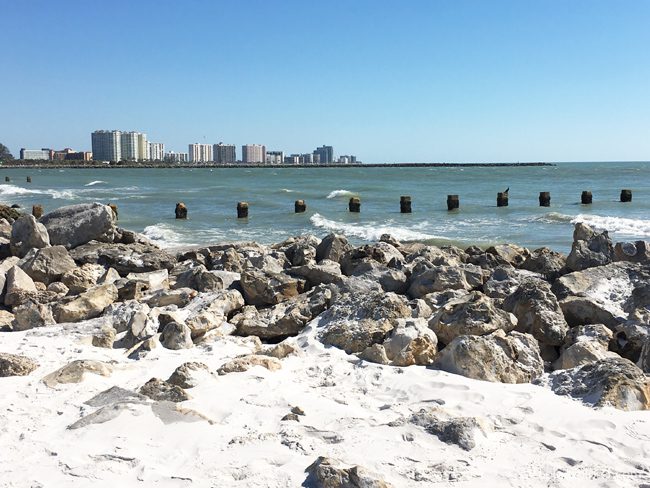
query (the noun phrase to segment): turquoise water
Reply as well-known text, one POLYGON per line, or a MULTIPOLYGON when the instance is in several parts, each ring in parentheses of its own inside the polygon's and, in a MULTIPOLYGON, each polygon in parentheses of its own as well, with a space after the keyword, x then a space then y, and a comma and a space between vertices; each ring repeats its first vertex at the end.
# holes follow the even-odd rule
POLYGON ((650 162, 627 162, 623 163, 564 163, 549 167, 361 168, 275 168, 179 169, 0 169, 0 183, 9 175, 11 183, 0 184, 0 201, 25 207, 40 203, 48 210, 68 204, 97 201, 118 204, 121 226, 144 233, 164 246, 214 243, 237 240, 253 240, 266 243, 278 242, 292 235, 311 233, 321 236, 333 231, 345 234, 355 242, 372 241, 387 232, 402 240, 415 240, 438 244, 477 245, 511 242, 533 248, 543 246, 566 252, 570 247, 573 222, 584 221, 597 228, 608 229, 615 240, 650 238, 650 162), (174 206, 180 200, 189 208, 189 220, 174 220, 174 206), (362 203, 361 214, 350 214, 346 206, 351 195, 360 196, 362 203), (412 196, 413 214, 399 214, 400 195, 412 196), (236 219, 236 203, 242 200, 250 202, 249 219, 236 219), (510 187, 508 207, 496 208, 496 193, 510 187), (447 194, 459 194, 460 210, 451 212, 446 211, 447 194), (539 191, 551 191, 551 208, 538 207, 539 191), (582 190, 592 190, 594 203, 588 206, 579 204, 582 190), (622 188, 633 190, 632 203, 619 203, 619 195, 622 188), (308 210, 303 214, 294 214, 295 199, 306 199, 308 210), (26 183, 26 175, 32 176, 32 183, 26 183))

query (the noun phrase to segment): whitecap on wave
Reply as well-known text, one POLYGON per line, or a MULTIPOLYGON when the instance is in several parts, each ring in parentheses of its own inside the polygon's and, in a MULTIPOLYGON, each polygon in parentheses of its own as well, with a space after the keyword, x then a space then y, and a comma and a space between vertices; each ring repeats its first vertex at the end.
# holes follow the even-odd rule
POLYGON ((341 233, 347 236, 352 236, 360 238, 366 241, 378 241, 383 234, 389 234, 399 240, 406 241, 416 241, 449 240, 445 238, 430 234, 407 228, 388 225, 363 224, 353 223, 355 224, 338 222, 328 219, 317 213, 310 217, 311 223, 315 226, 333 232, 341 233))
POLYGON ((144 228, 143 233, 145 236, 158 245, 163 248, 167 248, 181 246, 189 245, 189 243, 185 241, 183 235, 176 231, 169 224, 157 223, 159 224, 150 225, 144 228))
POLYGON ((606 230, 612 233, 616 233, 631 236, 646 237, 650 236, 650 220, 635 219, 620 217, 612 217, 584 214, 580 214, 572 218, 571 223, 575 223, 582 222, 598 230, 606 230))
POLYGON ((84 186, 88 187, 97 185, 101 184, 105 184, 108 182, 101 180, 94 180, 96 181, 92 181, 84 185, 84 186))
POLYGON ((357 194, 348 190, 340 189, 338 190, 332 191, 332 192, 328 194, 326 198, 328 199, 332 199, 340 197, 353 196, 357 194))
POLYGON ((67 199, 69 200, 77 198, 73 190, 56 190, 52 189, 42 190, 25 188, 9 184, 0 184, 0 196, 12 197, 12 196, 35 195, 48 195, 55 199, 67 199))

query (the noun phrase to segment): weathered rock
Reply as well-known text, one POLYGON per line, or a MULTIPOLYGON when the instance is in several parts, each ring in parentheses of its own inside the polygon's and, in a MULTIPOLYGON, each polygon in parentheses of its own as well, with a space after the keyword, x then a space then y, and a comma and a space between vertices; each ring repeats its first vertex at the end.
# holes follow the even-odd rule
POLYGON ((193 345, 191 334, 191 330, 187 325, 174 322, 168 322, 164 328, 161 337, 161 343, 165 348, 174 350, 191 348, 193 345))
POLYGON ((237 327, 237 335, 254 335, 264 339, 270 339, 295 335, 299 333, 309 321, 324 311, 332 299, 332 291, 324 287, 318 287, 305 294, 294 297, 269 308, 259 310, 252 306, 245 306, 240 313, 232 318, 232 323, 237 327))
POLYGON ((383 344, 375 343, 368 347, 358 354, 358 357, 363 360, 379 364, 388 365, 390 362, 383 344))
POLYGON ((316 259, 319 263, 324 260, 333 261, 339 263, 341 258, 344 254, 352 249, 352 247, 343 235, 328 234, 316 248, 316 259))
POLYGON ((147 397, 133 391, 116 386, 110 388, 101 392, 83 403, 87 405, 96 408, 112 405, 119 403, 140 403, 148 401, 147 397))
POLYGON ((130 273, 141 273, 172 269, 176 263, 176 257, 152 244, 136 243, 130 245, 95 242, 91 242, 73 249, 70 253, 73 259, 79 264, 93 263, 113 268, 122 276, 126 276, 130 273))
POLYGON ((70 322, 76 322, 100 316, 104 310, 118 298, 118 291, 114 284, 108 284, 106 285, 99 285, 81 294, 77 297, 67 302, 59 303, 54 306, 54 316, 57 323, 70 322))
POLYGON ((434 266, 433 268, 415 269, 408 283, 408 296, 412 298, 420 298, 430 293, 443 291, 453 289, 472 290, 481 287, 484 279, 482 271, 476 266, 467 264, 467 265, 453 267, 445 266, 434 266))
POLYGON ((281 273, 268 274, 254 268, 249 268, 242 273, 240 281, 246 304, 258 306, 274 305, 304 292, 305 284, 304 280, 294 278, 281 273))
POLYGON ((92 336, 92 345, 96 347, 108 348, 112 348, 115 341, 116 336, 116 332, 114 328, 110 326, 105 326, 100 329, 100 331, 92 336))
POLYGON ((13 311, 14 315, 14 320, 12 324, 13 331, 21 331, 31 329, 37 327, 42 327, 55 324, 56 323, 53 317, 51 308, 47 305, 28 301, 18 306, 14 307, 13 311))
POLYGON ((325 345, 331 345, 345 350, 348 354, 361 352, 375 343, 383 343, 387 336, 397 326, 399 318, 410 318, 411 311, 406 300, 402 296, 381 291, 368 293, 364 295, 353 293, 344 294, 333 303, 330 308, 320 315, 319 328, 319 338, 325 345))
POLYGON ((548 248, 543 247, 535 250, 531 253, 521 265, 520 268, 543 275, 547 280, 553 281, 559 277, 566 266, 566 256, 560 253, 553 251, 548 248))
POLYGON ((43 224, 38 222, 32 215, 25 214, 20 216, 13 224, 10 242, 10 246, 12 254, 22 258, 33 248, 39 249, 49 247, 51 242, 48 232, 43 224))
POLYGON ((639 358, 636 364, 644 373, 649 374, 650 372, 650 338, 647 338, 642 347, 639 356, 639 358))
POLYGON ((52 282, 54 283, 50 283, 47 287, 47 291, 53 292, 54 293, 59 297, 63 297, 67 295, 69 291, 69 289, 66 285, 61 282, 52 282))
POLYGON ((568 395, 595 407, 610 406, 623 410, 646 410, 650 408, 650 387, 644 373, 630 361, 622 358, 608 358, 570 369, 553 372, 546 378, 540 379, 537 383, 550 387, 557 395, 568 395))
POLYGON ((157 348, 160 344, 158 334, 153 336, 148 337, 140 342, 137 343, 129 349, 125 353, 128 358, 134 360, 139 360, 147 356, 149 352, 157 348))
POLYGON ((553 346, 561 345, 569 328, 556 297, 551 291, 549 285, 543 282, 534 282, 526 281, 521 284, 514 293, 505 298, 503 305, 503 309, 513 313, 518 320, 516 331, 530 333, 541 343, 553 346))
POLYGON ((462 449, 468 451, 472 449, 476 446, 476 435, 483 432, 480 422, 476 418, 470 417, 465 417, 445 418, 438 415, 434 409, 422 409, 411 416, 410 422, 425 429, 428 433, 436 436, 444 443, 457 445, 462 449))
POLYGON ((182 388, 178 386, 157 378, 151 378, 146 384, 141 387, 139 393, 156 401, 168 401, 176 403, 188 400, 191 398, 182 388))
POLYGON ((22 269, 17 266, 14 266, 8 270, 6 276, 6 291, 4 303, 8 306, 17 306, 26 301, 38 291, 33 281, 22 269))
POLYGON ((91 373, 103 376, 109 376, 112 372, 112 367, 106 363, 92 360, 75 360, 66 365, 43 378, 43 382, 50 387, 54 387, 59 384, 78 383, 84 379, 86 373, 91 373))
POLYGON ((160 269, 162 270, 139 273, 129 273, 126 277, 128 280, 142 283, 146 285, 146 289, 150 291, 155 291, 169 288, 169 273, 167 269, 160 269))
POLYGON ((610 239, 606 230, 601 233, 595 232, 592 228, 585 224, 581 223, 577 223, 574 228, 572 249, 567 258, 566 264, 568 269, 572 271, 580 271, 591 267, 604 265, 612 262, 614 253, 611 239, 610 239))
POLYGON ((178 288, 180 289, 168 290, 160 290, 153 294, 147 301, 148 304, 153 307, 163 307, 171 305, 174 305, 178 307, 183 307, 190 303, 197 295, 197 291, 190 288, 178 288))
POLYGON ((646 324, 639 323, 630 321, 616 326, 613 332, 613 337, 610 343, 610 349, 625 358, 635 363, 639 360, 643 347, 650 336, 650 327, 646 324))
POLYGON ((616 317, 608 310, 594 300, 587 297, 576 297, 572 296, 566 298, 560 302, 560 307, 569 326, 574 327, 579 325, 598 324, 604 324, 611 328, 613 328, 622 321, 621 318, 616 317))
POLYGON ((517 320, 513 314, 497 308, 492 299, 479 292, 474 292, 451 300, 435 313, 429 322, 431 328, 442 343, 449 344, 455 337, 463 335, 486 335, 498 330, 509 332, 515 329, 517 325, 517 320))
POLYGON ((491 334, 484 336, 458 336, 438 354, 433 366, 448 372, 465 376, 470 378, 494 382, 513 383, 527 383, 543 374, 543 363, 537 342, 531 335, 513 332, 507 335, 500 329, 491 334))
POLYGON ((103 266, 95 264, 88 263, 83 265, 80 267, 75 267, 64 274, 61 278, 61 282, 66 286, 67 286, 71 295, 82 293, 97 285, 98 280, 106 273, 106 269, 103 266))
POLYGON ((383 344, 386 356, 393 366, 428 365, 433 362, 434 357, 437 353, 437 344, 438 340, 434 332, 429 329, 426 320, 422 319, 398 319, 397 325, 390 334, 383 344))
POLYGON ((284 251, 285 255, 292 266, 303 266, 311 263, 315 263, 316 257, 316 248, 320 243, 319 239, 312 235, 304 235, 297 237, 291 238, 280 245, 278 248, 284 251))
POLYGON ((501 244, 499 245, 491 246, 485 252, 499 257, 503 261, 518 268, 523 263, 530 254, 527 249, 511 244, 501 244))
POLYGON ((326 457, 321 456, 305 470, 308 474, 307 479, 303 485, 315 488, 391 488, 390 484, 367 472, 365 468, 358 466, 347 467, 340 462, 326 457))
POLYGON ((314 287, 323 284, 340 284, 344 278, 339 265, 337 262, 327 260, 323 260, 318 264, 310 263, 300 266, 291 268, 286 272, 290 275, 300 277, 305 279, 310 287, 314 287))
POLYGON ((7 273, 12 267, 16 265, 20 262, 20 258, 12 256, 6 258, 0 262, 0 297, 3 302, 4 300, 5 292, 5 288, 7 273))
POLYGON ((290 355, 296 355, 300 354, 300 349, 295 345, 284 341, 274 345, 260 352, 261 354, 273 357, 279 359, 283 359, 290 355))
POLYGON ((341 270, 346 275, 350 275, 355 274, 356 269, 363 264, 371 263, 375 263, 395 268, 400 268, 403 264, 405 259, 401 252, 393 246, 385 242, 379 242, 374 244, 370 244, 351 249, 344 254, 340 259, 341 270))
POLYGON ((646 264, 650 262, 650 242, 640 240, 633 242, 620 242, 615 244, 614 249, 614 261, 627 261, 646 264))
POLYGON ((14 314, 6 310, 0 310, 0 331, 12 330, 12 325, 14 318, 14 314))
POLYGON ((19 376, 24 376, 28 375, 35 370, 39 366, 37 362, 30 358, 24 356, 7 353, 0 353, 0 377, 19 376))
POLYGON ((577 326, 571 328, 566 335, 563 347, 565 349, 576 343, 586 341, 593 341, 597 343, 605 349, 607 349, 610 342, 611 342, 613 335, 612 331, 603 324, 590 324, 588 325, 577 326))
POLYGON ((82 245, 94 240, 101 242, 113 242, 116 232, 116 218, 112 210, 109 206, 97 203, 81 204, 62 207, 43 216, 40 221, 47 229, 52 245, 62 245, 69 249, 82 245))
POLYGON ((60 281, 63 275, 77 267, 64 246, 54 246, 41 249, 33 249, 28 252, 19 264, 20 268, 24 271, 35 281, 41 282, 47 285, 54 282, 60 281))
POLYGON ((105 310, 103 315, 116 331, 118 334, 127 330, 135 314, 142 311, 145 316, 148 316, 150 309, 147 304, 142 304, 134 300, 110 304, 105 310))
POLYGON ((173 385, 176 385, 184 389, 193 388, 199 384, 201 377, 211 376, 210 374, 208 366, 199 362, 187 362, 180 365, 171 375, 167 382, 173 385))
POLYGON ((438 266, 454 267, 463 264, 466 260, 468 256, 465 252, 453 246, 445 246, 441 247, 433 246, 429 246, 419 243, 414 243, 407 246, 401 246, 401 252, 406 256, 407 262, 417 265, 417 263, 426 263, 423 269, 438 266))
POLYGON ((197 265, 192 268, 184 272, 178 276, 176 281, 172 288, 190 288, 202 292, 217 291, 225 288, 223 280, 221 278, 207 270, 204 265, 197 265))
POLYGON ((614 353, 609 351, 597 341, 593 340, 583 340, 575 343, 566 348, 562 351, 558 360, 553 363, 554 370, 565 369, 569 369, 586 364, 592 363, 602 359, 611 358, 616 358, 621 357, 614 353))
POLYGON ((248 356, 239 357, 227 362, 220 367, 217 371, 219 375, 223 375, 235 372, 244 372, 255 366, 260 366, 271 371, 275 371, 281 369, 281 361, 273 357, 261 355, 246 355, 248 356))
POLYGON ((394 292, 400 294, 404 294, 407 287, 407 276, 403 271, 383 265, 371 260, 367 260, 354 268, 353 276, 357 276, 365 280, 377 282, 385 292, 394 292))
POLYGON ((223 326, 230 315, 244 306, 244 300, 241 294, 235 290, 221 290, 223 291, 201 294, 194 299, 185 307, 179 310, 179 317, 183 318, 183 322, 191 329, 193 339, 196 339, 211 330, 219 328, 223 326))

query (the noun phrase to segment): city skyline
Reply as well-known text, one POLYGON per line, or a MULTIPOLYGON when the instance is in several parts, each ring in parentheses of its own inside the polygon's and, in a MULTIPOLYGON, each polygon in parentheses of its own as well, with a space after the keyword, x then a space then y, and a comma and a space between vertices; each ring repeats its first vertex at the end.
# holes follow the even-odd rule
POLYGON ((352 6, 346 2, 211 2, 196 0, 187 5, 170 2, 114 2, 89 5, 78 0, 54 2, 35 0, 28 2, 5 2, 1 38, 6 69, 0 80, 0 89, 7 94, 0 123, 0 140, 16 155, 20 148, 52 147, 58 144, 87 150, 87 127, 142 127, 173 151, 185 151, 189 142, 233 141, 239 145, 261 140, 268 148, 313 148, 329 140, 344 154, 357 153, 365 162, 643 160, 650 158, 650 50, 650 1, 630 0, 621 5, 602 0, 568 2, 557 0, 533 3, 509 0, 452 2, 415 0, 402 3, 361 0, 352 6), (275 25, 277 29, 242 29, 242 25, 275 25), (314 30, 313 19, 320 19, 328 29, 314 30), (119 31, 121 50, 111 40, 119 31), (173 31, 161 30, 162 25, 174 25, 173 31))

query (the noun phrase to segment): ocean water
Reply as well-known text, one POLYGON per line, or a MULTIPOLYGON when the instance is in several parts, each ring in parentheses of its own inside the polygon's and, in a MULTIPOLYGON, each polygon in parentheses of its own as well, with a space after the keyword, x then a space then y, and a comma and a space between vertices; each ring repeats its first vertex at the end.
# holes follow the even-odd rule
POLYGON ((323 236, 331 232, 343 233, 356 243, 377 240, 384 232, 404 241, 422 241, 438 245, 453 244, 464 247, 474 244, 482 246, 510 242, 532 248, 547 246, 566 253, 570 248, 573 222, 583 221, 599 229, 607 229, 615 240, 650 239, 650 162, 613 163, 565 163, 544 167, 367 168, 304 168, 90 169, 0 169, 0 202, 30 208, 34 204, 42 204, 47 211, 64 205, 95 201, 119 205, 119 225, 142 233, 166 247, 248 240, 269 243, 279 242, 290 236, 307 233, 323 236), (189 209, 189 220, 174 219, 175 203, 183 201, 189 209), (399 212, 400 195, 411 195, 413 212, 405 215, 399 212), (237 201, 249 201, 249 219, 236 219, 237 201), (496 193, 510 187, 508 207, 496 208, 496 193), (348 213, 348 200, 352 195, 361 197, 362 206, 359 214, 348 213), (446 207, 447 194, 459 194, 460 210, 449 212, 446 207), (539 207, 539 191, 551 191, 551 207, 539 207), (593 205, 580 205, 580 195, 583 190, 593 191, 593 205), (620 190, 625 188, 633 190, 633 202, 619 203, 620 190), (294 214, 295 199, 306 199, 307 213, 294 214), (6 175, 12 182, 2 184, 6 175), (32 177, 32 183, 25 183, 28 175, 32 177))

